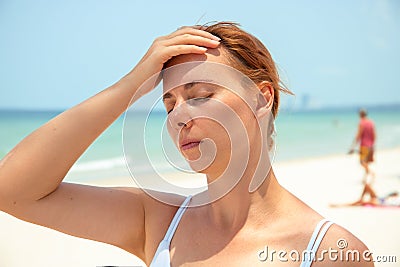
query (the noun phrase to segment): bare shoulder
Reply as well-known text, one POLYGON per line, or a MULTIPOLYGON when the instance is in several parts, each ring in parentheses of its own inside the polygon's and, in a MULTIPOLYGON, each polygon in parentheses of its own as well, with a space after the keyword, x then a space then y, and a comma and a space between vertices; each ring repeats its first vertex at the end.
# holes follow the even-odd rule
MULTIPOLYGON (((312 265, 312 267, 326 267, 335 266, 356 267, 360 266, 367 267, 374 266, 372 260, 372 256, 365 244, 349 231, 343 227, 334 223, 328 230, 322 239, 322 241, 315 255, 315 260, 312 265)), ((293 196, 292 213, 297 215, 296 220, 291 220, 290 224, 296 223, 295 227, 291 227, 294 232, 293 236, 297 236, 297 238, 293 238, 288 242, 292 242, 292 246, 300 248, 304 247, 304 240, 310 240, 310 233, 323 218, 321 215, 300 200, 293 196), (295 243, 301 241, 302 239, 303 241, 299 243, 295 243)))
POLYGON ((317 261, 312 265, 315 267, 341 266, 354 267, 365 267, 374 266, 372 259, 372 255, 365 244, 350 232, 346 229, 336 224, 333 224, 326 233, 316 254, 317 261))
POLYGON ((176 194, 137 188, 131 187, 122 187, 117 189, 119 190, 141 195, 139 196, 143 207, 144 213, 144 220, 147 228, 154 224, 159 228, 167 221, 167 226, 179 207, 185 199, 185 197, 181 195, 176 194))
POLYGON ((145 240, 144 253, 145 257, 144 262, 149 265, 156 251, 159 244, 164 237, 171 222, 181 204, 185 200, 185 196, 169 193, 147 190, 145 192, 146 195, 143 199, 144 212, 145 214, 144 218, 145 240))

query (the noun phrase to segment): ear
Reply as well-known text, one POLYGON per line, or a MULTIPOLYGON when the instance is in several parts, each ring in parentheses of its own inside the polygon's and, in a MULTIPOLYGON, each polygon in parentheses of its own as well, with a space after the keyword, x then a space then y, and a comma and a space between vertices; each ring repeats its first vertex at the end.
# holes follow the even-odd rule
POLYGON ((262 117, 268 114, 271 110, 273 105, 274 99, 274 89, 271 83, 267 81, 264 81, 260 83, 259 82, 258 86, 260 93, 258 94, 257 101, 256 113, 258 117, 262 117))

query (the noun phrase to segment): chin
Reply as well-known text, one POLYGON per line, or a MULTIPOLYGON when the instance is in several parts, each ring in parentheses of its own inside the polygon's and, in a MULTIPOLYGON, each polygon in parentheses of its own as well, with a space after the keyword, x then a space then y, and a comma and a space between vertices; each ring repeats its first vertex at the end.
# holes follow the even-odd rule
POLYGON ((189 164, 192 170, 198 173, 206 174, 209 173, 212 168, 213 167, 209 165, 211 164, 204 164, 203 162, 199 161, 188 161, 189 164))
POLYGON ((227 164, 219 164, 216 159, 215 159, 208 161, 194 161, 188 162, 192 170, 198 173, 219 177, 223 174, 226 168, 227 164))

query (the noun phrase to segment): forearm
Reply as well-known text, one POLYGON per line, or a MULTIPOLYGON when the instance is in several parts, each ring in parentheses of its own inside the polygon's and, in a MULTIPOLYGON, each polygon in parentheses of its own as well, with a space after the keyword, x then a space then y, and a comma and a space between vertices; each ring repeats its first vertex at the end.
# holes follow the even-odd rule
POLYGON ((72 108, 62 113, 42 126, 24 139, 0 162, 0 202, 15 202, 23 200, 37 200, 53 192, 62 181, 70 168, 95 139, 126 110, 131 99, 137 90, 138 84, 131 78, 135 73, 131 73, 114 85, 72 108))

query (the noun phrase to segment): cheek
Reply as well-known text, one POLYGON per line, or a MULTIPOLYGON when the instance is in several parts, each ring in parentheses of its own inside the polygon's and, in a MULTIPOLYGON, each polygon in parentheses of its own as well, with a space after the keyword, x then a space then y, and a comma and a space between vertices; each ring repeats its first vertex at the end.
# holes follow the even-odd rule
POLYGON ((256 130, 259 128, 258 123, 258 122, 254 113, 248 109, 247 109, 243 112, 241 117, 245 127, 249 136, 253 136, 256 130))
POLYGON ((197 132, 201 132, 201 138, 205 139, 207 138, 211 139, 214 144, 217 150, 217 154, 221 154, 224 150, 229 150, 231 146, 231 137, 226 128, 221 122, 211 119, 199 119, 195 121, 193 126, 193 130, 197 132))
POLYGON ((216 139, 221 138, 228 135, 223 122, 208 118, 200 118, 202 119, 197 119, 195 122, 195 127, 196 125, 199 130, 201 130, 203 137, 218 138, 216 139))
POLYGON ((240 120, 247 132, 252 131, 253 131, 254 127, 257 123, 256 116, 249 106, 242 100, 240 98, 236 97, 235 98, 233 102, 232 100, 230 104, 229 102, 229 105, 240 120))
MULTIPOLYGON (((240 98, 234 94, 228 93, 218 99, 218 102, 213 102, 213 104, 207 107, 211 115, 207 123, 208 125, 203 128, 210 130, 209 134, 215 136, 220 140, 223 138, 229 140, 230 138, 233 143, 240 142, 244 138, 248 139, 252 137, 257 121, 255 115, 250 107, 240 98)), ((225 145, 227 144, 225 140, 225 145)))

